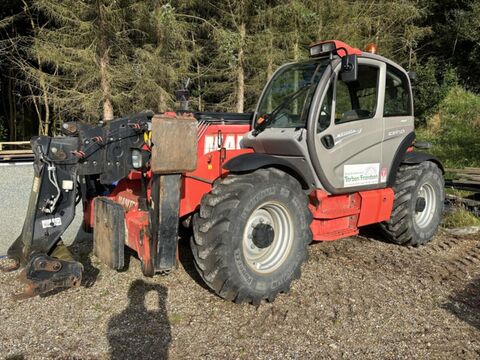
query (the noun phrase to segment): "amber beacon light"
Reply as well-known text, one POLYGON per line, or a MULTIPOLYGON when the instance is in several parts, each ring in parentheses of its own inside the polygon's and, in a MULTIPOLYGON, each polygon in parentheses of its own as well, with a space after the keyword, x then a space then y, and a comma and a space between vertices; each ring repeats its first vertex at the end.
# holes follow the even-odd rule
POLYGON ((376 44, 372 43, 369 43, 366 47, 365 51, 373 54, 376 54, 377 52, 377 48, 376 44))

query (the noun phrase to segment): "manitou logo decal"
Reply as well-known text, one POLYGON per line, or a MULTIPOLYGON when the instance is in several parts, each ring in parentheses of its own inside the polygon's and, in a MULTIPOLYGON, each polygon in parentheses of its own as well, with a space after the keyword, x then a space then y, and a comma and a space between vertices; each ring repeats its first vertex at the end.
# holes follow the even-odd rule
MULTIPOLYGON (((243 135, 227 134, 221 136, 222 140, 222 147, 228 150, 237 150, 241 149, 241 140, 243 139, 243 135)), ((220 149, 219 142, 219 135, 206 135, 204 143, 204 155, 210 152, 215 151, 220 149)))

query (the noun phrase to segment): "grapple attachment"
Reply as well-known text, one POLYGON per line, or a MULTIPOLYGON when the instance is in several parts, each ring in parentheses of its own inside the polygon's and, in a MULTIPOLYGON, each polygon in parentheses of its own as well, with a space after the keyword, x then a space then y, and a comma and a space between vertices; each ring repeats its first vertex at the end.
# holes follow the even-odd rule
POLYGON ((83 270, 83 266, 80 262, 63 260, 45 255, 41 254, 33 257, 22 272, 19 277, 22 282, 26 284, 24 292, 15 296, 18 300, 31 297, 49 292, 57 288, 62 288, 79 287, 81 283, 83 270))
POLYGON ((75 202, 77 195, 77 168, 78 158, 73 155, 78 146, 78 139, 73 137, 53 138, 42 136, 31 139, 32 149, 35 155, 34 164, 34 179, 25 220, 21 234, 9 248, 7 254, 9 260, 4 262, 3 271, 13 271, 23 266, 21 280, 27 284, 25 292, 17 298, 30 297, 44 293, 59 287, 72 287, 79 286, 81 281, 83 268, 82 264, 76 262, 63 244, 59 244, 63 233, 73 220, 75 212, 75 202))

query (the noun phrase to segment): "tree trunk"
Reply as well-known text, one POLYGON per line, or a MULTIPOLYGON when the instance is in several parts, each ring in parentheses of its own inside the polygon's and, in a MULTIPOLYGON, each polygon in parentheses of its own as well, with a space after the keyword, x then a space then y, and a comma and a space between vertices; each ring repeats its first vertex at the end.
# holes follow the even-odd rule
MULTIPOLYGON (((46 80, 45 75, 43 71, 42 60, 38 52, 35 52, 38 66, 39 74, 39 84, 41 91, 41 95, 43 98, 43 103, 45 111, 45 117, 42 121, 41 112, 36 103, 35 105, 38 116, 39 126, 39 135, 49 135, 50 110, 48 89, 46 80)), ((38 31, 37 25, 29 10, 29 6, 26 1, 23 1, 24 6, 24 10, 28 15, 31 27, 35 32, 38 31)), ((35 98, 34 94, 30 85, 29 86, 30 90, 33 97, 35 98)))
MULTIPOLYGON (((273 75, 273 34, 270 33, 269 36, 269 44, 268 42, 269 48, 269 57, 267 65, 267 81, 269 81, 273 75)), ((273 105, 272 100, 273 102, 272 96, 268 97, 267 107, 267 111, 270 112, 273 110, 273 105)))
POLYGON ((270 33, 269 36, 268 46, 269 48, 269 57, 267 67, 267 80, 268 80, 272 77, 273 73, 273 50, 274 52, 273 43, 273 34, 270 33))
POLYGON ((99 49, 98 58, 100 74, 100 84, 102 93, 103 109, 102 119, 105 121, 111 121, 114 117, 113 105, 111 99, 111 86, 108 77, 109 55, 109 48, 108 41, 106 37, 107 29, 107 20, 104 5, 98 0, 97 1, 97 7, 99 18, 99 49))
POLYGON ((246 27, 244 22, 240 26, 240 47, 238 53, 237 83, 236 110, 239 114, 244 112, 245 83, 244 72, 244 66, 243 62, 244 58, 244 46, 246 34, 246 27))
POLYGON ((198 93, 198 109, 200 112, 204 111, 203 109, 202 92, 201 77, 200 66, 198 62, 198 60, 196 65, 197 69, 198 93))
POLYGON ((160 113, 167 111, 166 101, 163 90, 162 88, 159 92, 158 99, 158 106, 157 108, 160 113))
POLYGON ((11 141, 15 141, 16 139, 15 116, 16 118, 15 109, 15 101, 13 92, 13 88, 12 71, 10 71, 10 74, 8 82, 8 92, 9 114, 9 140, 11 141))
MULTIPOLYGON (((49 135, 50 114, 49 101, 47 89, 45 82, 45 79, 42 72, 42 75, 40 79, 40 83, 42 90, 43 100, 45 112, 45 115, 43 123, 44 124, 43 131, 42 135, 49 135)), ((40 69, 41 71, 41 65, 39 65, 40 69)))
POLYGON ((108 53, 105 51, 100 58, 100 64, 101 88, 103 96, 103 114, 102 119, 105 121, 109 121, 114 118, 113 107, 111 100, 110 101, 111 95, 111 90, 109 81, 107 77, 108 57, 108 53))

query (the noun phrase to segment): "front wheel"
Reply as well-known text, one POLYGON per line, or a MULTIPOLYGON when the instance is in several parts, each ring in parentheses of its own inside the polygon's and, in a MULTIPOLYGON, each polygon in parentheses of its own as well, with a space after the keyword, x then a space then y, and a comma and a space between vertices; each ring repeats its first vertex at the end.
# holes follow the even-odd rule
POLYGON ((401 165, 398 171, 396 181, 393 188, 394 192, 394 201, 391 219, 381 225, 390 242, 403 245, 422 245, 431 240, 437 230, 440 223, 443 210, 444 196, 444 181, 442 173, 438 166, 434 162, 427 161, 416 165, 401 165))
POLYGON ((307 246, 312 240, 310 225, 312 217, 308 207, 308 200, 296 179, 278 169, 261 169, 251 173, 238 175, 231 174, 215 183, 211 192, 202 199, 200 211, 194 218, 194 235, 191 245, 197 269, 207 285, 223 298, 240 302, 251 302, 257 304, 264 299, 273 301, 278 293, 288 291, 292 281, 300 276, 300 267, 307 257, 307 246))

